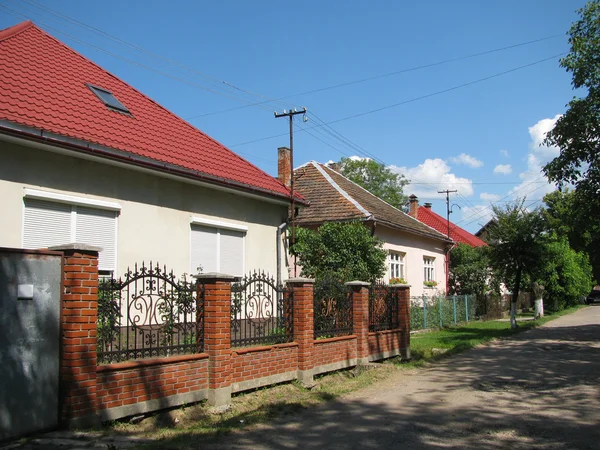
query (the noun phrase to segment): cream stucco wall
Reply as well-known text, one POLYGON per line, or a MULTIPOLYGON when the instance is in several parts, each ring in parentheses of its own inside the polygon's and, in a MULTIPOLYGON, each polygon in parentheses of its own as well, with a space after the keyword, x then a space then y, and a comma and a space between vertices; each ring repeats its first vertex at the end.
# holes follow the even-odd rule
MULTIPOLYGON (((117 273, 122 275, 128 266, 141 261, 157 261, 172 269, 178 275, 191 272, 190 261, 190 220, 192 216, 246 226, 244 270, 262 269, 276 276, 276 227, 286 220, 287 210, 285 204, 277 204, 141 172, 68 156, 0 140, 0 196, 2 207, 0 215, 0 247, 21 247, 23 236, 23 205, 24 189, 29 188, 119 203, 121 208, 117 218, 117 273)), ((285 279, 288 272, 283 264, 282 274, 285 279)))
MULTIPOLYGON (((411 296, 419 296, 424 295, 429 296, 439 291, 444 291, 446 282, 445 265, 444 245, 443 241, 424 237, 379 225, 376 226, 376 234, 384 243, 384 249, 405 253, 405 261, 406 281, 411 287, 410 292, 411 296), (423 258, 427 256, 435 258, 435 280, 438 284, 436 288, 428 288, 423 285, 424 277, 424 263, 423 258)), ((389 279, 389 264, 386 279, 389 279)))

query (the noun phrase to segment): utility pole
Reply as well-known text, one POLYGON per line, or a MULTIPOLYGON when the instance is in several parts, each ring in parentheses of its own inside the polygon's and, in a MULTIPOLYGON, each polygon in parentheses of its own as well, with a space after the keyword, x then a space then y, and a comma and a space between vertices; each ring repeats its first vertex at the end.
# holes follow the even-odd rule
MULTIPOLYGON (((306 108, 304 107, 299 111, 295 108, 288 111, 283 110, 283 113, 274 113, 275 118, 289 117, 290 152, 290 185, 291 209, 290 213, 291 223, 292 247, 295 243, 296 236, 295 229, 295 208, 294 185, 294 161, 293 157, 294 153, 293 146, 293 116, 300 114, 306 114, 306 108)), ((296 258, 294 255, 294 276, 296 276, 296 258)))
POLYGON ((447 214, 447 235, 450 240, 450 223, 449 219, 451 211, 450 209, 449 196, 450 193, 455 193, 458 191, 456 190, 441 190, 443 191, 438 191, 438 193, 444 193, 446 194, 447 214))
MULTIPOLYGON (((451 239, 450 234, 450 223, 449 219, 451 211, 450 207, 449 198, 449 193, 456 193, 458 190, 450 190, 446 190, 438 191, 438 193, 446 193, 447 217, 447 233, 448 239, 451 239)), ((449 275, 450 253, 450 248, 447 249, 446 256, 446 295, 450 294, 449 293, 449 275)))

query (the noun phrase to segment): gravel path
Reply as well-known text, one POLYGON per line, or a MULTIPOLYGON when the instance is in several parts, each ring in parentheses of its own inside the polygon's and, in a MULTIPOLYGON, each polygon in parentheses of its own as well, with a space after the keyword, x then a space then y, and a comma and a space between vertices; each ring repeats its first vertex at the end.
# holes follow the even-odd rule
MULTIPOLYGON (((260 425, 232 433, 207 446, 200 442, 197 448, 266 449, 312 448, 335 449, 393 448, 425 449, 444 448, 479 449, 600 449, 600 306, 593 306, 555 320, 542 327, 524 332, 511 339, 495 342, 447 359, 428 368, 409 372, 403 371, 382 382, 338 400, 266 425, 260 425)), ((67 432, 58 432, 42 437, 22 448, 78 449, 125 448, 141 442, 124 438, 102 438, 97 435, 77 435, 67 432)))

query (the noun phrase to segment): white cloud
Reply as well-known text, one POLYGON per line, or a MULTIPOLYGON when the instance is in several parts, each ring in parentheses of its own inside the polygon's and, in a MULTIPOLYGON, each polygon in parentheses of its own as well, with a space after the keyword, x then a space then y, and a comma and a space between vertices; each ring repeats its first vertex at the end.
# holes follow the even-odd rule
POLYGON ((509 152, 506 150, 502 149, 501 151, 500 149, 500 154, 501 154, 506 157, 509 157, 509 152))
POLYGON ((484 193, 480 193, 479 198, 484 201, 494 202, 499 200, 501 197, 500 195, 483 192, 484 193))
POLYGON ((460 164, 465 165, 472 168, 478 168, 483 166, 483 162, 479 160, 472 156, 462 152, 459 156, 449 158, 452 163, 460 164))
POLYGON ((493 172, 496 174, 502 174, 507 175, 511 173, 512 173, 512 168, 510 164, 499 164, 494 168, 493 172))
POLYGON ((541 159, 541 163, 544 164, 560 154, 559 149, 555 146, 548 146, 542 145, 548 131, 552 130, 557 121, 562 116, 558 114, 553 118, 548 118, 540 120, 533 126, 528 128, 529 134, 531 139, 530 146, 534 153, 538 155, 541 159))
POLYGON ((527 170, 518 175, 523 182, 508 192, 515 198, 519 197, 520 198, 527 197, 527 200, 539 200, 546 194, 555 190, 556 188, 553 184, 549 183, 541 171, 542 167, 540 159, 533 153, 529 153, 527 161, 527 170))
POLYGON ((403 190, 407 194, 414 194, 419 197, 439 197, 438 190, 449 189, 456 190, 464 196, 471 196, 474 192, 471 179, 459 177, 450 172, 451 168, 445 161, 439 158, 427 159, 421 164, 415 167, 409 168, 405 167, 389 166, 390 169, 398 173, 404 174, 412 183, 403 190))

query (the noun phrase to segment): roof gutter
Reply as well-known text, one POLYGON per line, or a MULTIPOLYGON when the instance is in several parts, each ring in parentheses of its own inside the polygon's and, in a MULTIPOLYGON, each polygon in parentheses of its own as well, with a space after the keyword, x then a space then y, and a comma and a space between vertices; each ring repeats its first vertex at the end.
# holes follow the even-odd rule
MULTIPOLYGON (((136 168, 148 171, 159 172, 174 178, 180 178, 210 187, 216 187, 237 193, 241 193, 264 200, 268 199, 285 205, 289 204, 289 196, 250 186, 223 178, 187 169, 171 164, 162 162, 95 144, 88 141, 73 139, 31 127, 22 126, 15 124, 18 128, 5 126, 9 121, 4 120, 0 122, 0 134, 9 137, 13 142, 26 141, 41 145, 44 150, 62 149, 80 154, 83 158, 94 159, 101 159, 103 162, 132 169, 136 168), (40 134, 34 134, 30 131, 34 131, 40 134)), ((295 201, 304 206, 310 205, 307 201, 296 196, 295 201)), ((63 151, 57 153, 68 153, 63 151)))

